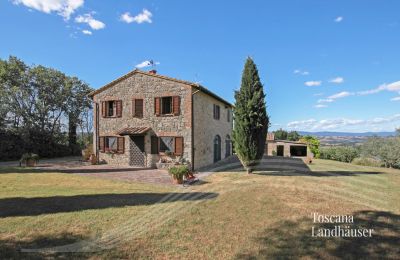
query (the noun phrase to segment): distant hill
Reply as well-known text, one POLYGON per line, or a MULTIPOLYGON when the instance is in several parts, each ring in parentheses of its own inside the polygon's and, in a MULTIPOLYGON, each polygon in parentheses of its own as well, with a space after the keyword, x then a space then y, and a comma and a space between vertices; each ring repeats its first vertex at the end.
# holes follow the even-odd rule
POLYGON ((331 132, 327 131, 317 132, 313 132, 299 131, 297 132, 301 135, 311 135, 319 137, 325 137, 329 136, 330 137, 334 136, 341 137, 367 137, 374 136, 385 137, 394 136, 397 134, 394 132, 368 132, 360 133, 340 132, 331 132))

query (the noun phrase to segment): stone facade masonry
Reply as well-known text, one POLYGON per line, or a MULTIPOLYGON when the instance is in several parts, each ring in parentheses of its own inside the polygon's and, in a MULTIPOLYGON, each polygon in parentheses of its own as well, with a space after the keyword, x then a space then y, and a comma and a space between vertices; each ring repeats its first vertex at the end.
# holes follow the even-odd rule
MULTIPOLYGON (((225 139, 227 135, 231 136, 232 128, 232 123, 226 122, 226 105, 212 97, 196 90, 193 86, 180 82, 141 73, 134 73, 99 92, 94 94, 93 102, 98 104, 101 110, 101 101, 122 100, 122 117, 108 118, 103 118, 99 110, 99 129, 97 129, 99 136, 120 136, 116 133, 126 127, 148 127, 152 129, 144 135, 145 151, 142 156, 144 164, 135 166, 155 167, 155 163, 159 161, 160 155, 151 154, 151 136, 183 136, 184 147, 182 157, 188 161, 192 161, 192 147, 195 151, 194 167, 198 168, 213 163, 213 139, 216 134, 221 135, 222 145, 221 158, 225 158, 225 139), (180 114, 176 116, 156 116, 154 98, 164 96, 180 96, 180 114), (144 102, 144 111, 143 118, 132 117, 132 102, 133 98, 142 98, 144 102), (221 120, 213 120, 213 104, 219 104, 221 108, 221 120), (192 140, 192 96, 193 92, 194 109, 193 113, 194 127, 194 144, 192 140)), ((135 165, 136 160, 132 160, 133 156, 137 156, 137 148, 130 136, 124 136, 125 146, 124 154, 108 154, 99 152, 99 160, 104 163, 121 166, 135 165)), ((98 140, 94 140, 94 148, 98 146, 98 140)), ((96 129, 96 117, 94 121, 96 129)), ((97 111, 93 111, 95 116, 97 111)))
POLYGON ((194 164, 195 168, 200 168, 214 163, 214 140, 217 135, 220 137, 221 143, 221 159, 225 158, 227 146, 229 144, 230 154, 232 153, 232 142, 231 144, 233 122, 232 124, 232 109, 225 104, 202 92, 197 92, 193 97, 193 107, 194 111, 193 115, 194 119, 194 153, 195 157, 194 164), (220 119, 214 119, 213 114, 213 105, 220 105, 220 119), (228 111, 230 111, 230 119, 228 122, 228 111))

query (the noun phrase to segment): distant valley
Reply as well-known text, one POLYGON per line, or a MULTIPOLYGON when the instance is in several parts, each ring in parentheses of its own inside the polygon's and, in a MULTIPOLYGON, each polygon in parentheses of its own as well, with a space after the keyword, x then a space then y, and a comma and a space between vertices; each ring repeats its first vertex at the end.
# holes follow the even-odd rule
POLYGON ((375 136, 382 137, 386 137, 395 136, 396 132, 366 132, 362 133, 340 132, 326 132, 328 131, 320 132, 313 132, 299 131, 299 135, 309 135, 316 136, 320 140, 322 145, 332 146, 343 145, 358 145, 366 141, 370 137, 375 136))

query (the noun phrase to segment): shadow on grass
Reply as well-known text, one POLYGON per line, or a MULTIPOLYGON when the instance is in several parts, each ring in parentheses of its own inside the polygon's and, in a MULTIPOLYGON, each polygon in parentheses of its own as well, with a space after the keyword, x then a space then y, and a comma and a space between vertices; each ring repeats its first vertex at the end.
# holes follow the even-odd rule
POLYGON ((256 171, 252 173, 257 175, 274 176, 301 176, 322 177, 335 177, 352 176, 365 175, 369 175, 384 174, 381 172, 362 172, 340 171, 313 171, 308 172, 290 171, 278 171, 274 170, 268 171, 268 169, 264 170, 266 171, 256 171))
POLYGON ((66 259, 75 258, 73 259, 85 258, 89 257, 88 253, 65 253, 39 252, 23 252, 23 248, 24 249, 49 248, 79 242, 84 240, 84 237, 76 236, 71 234, 63 233, 56 236, 39 236, 32 239, 27 240, 25 239, 17 241, 12 239, 0 240, 0 257, 3 259, 52 259, 57 258, 66 259))
POLYGON ((0 174, 17 173, 101 173, 124 172, 130 172, 146 170, 152 169, 150 168, 137 168, 129 167, 117 168, 113 167, 107 168, 86 168, 83 166, 79 168, 62 169, 58 168, 49 168, 46 166, 40 166, 36 168, 26 167, 0 167, 0 174))
POLYGON ((161 203, 166 203, 178 201, 192 201, 212 199, 217 197, 218 193, 198 192, 191 192, 189 193, 142 193, 120 194, 100 194, 86 195, 64 196, 25 198, 21 197, 0 199, 0 218, 16 216, 34 216, 44 214, 79 211, 91 209, 104 209, 106 208, 145 205, 149 205, 161 203))
POLYGON ((319 228, 327 228, 332 229, 335 224, 320 223, 312 223, 313 218, 304 218, 298 221, 286 221, 276 226, 267 229, 255 240, 259 245, 258 251, 252 252, 244 252, 237 255, 236 259, 290 259, 294 258, 317 259, 335 258, 344 259, 399 259, 400 253, 400 215, 382 211, 359 211, 353 213, 354 223, 350 224, 350 228, 359 228, 374 229, 371 237, 354 237, 356 238, 336 237, 327 238, 319 237, 312 237, 312 225, 316 231, 319 228))

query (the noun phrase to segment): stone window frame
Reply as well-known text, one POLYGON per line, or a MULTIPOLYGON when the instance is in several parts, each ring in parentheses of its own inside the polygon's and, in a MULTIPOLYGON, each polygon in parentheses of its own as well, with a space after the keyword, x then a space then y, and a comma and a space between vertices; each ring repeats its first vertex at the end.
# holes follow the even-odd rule
POLYGON ((215 104, 213 104, 213 118, 216 120, 220 120, 220 112, 221 110, 219 105, 215 104))
POLYGON ((101 101, 101 114, 102 118, 115 118, 122 117, 122 111, 123 103, 121 99, 114 98, 112 99, 108 99, 101 101), (113 114, 111 115, 109 114, 110 110, 110 104, 112 101, 112 108, 113 114))
POLYGON ((173 115, 173 96, 162 96, 164 97, 160 97, 160 115, 163 116, 169 116, 173 115), (166 99, 168 99, 170 100, 169 109, 170 110, 169 113, 164 112, 165 106, 164 108, 164 103, 166 99))
POLYGON ((180 95, 172 94, 168 93, 168 94, 161 95, 154 98, 154 114, 158 117, 168 117, 179 116, 181 113, 181 99, 182 99, 180 95), (163 112, 163 100, 167 98, 170 99, 170 112, 168 113, 163 112))
POLYGON ((125 150, 125 138, 122 136, 114 136, 111 135, 107 136, 99 136, 99 151, 103 153, 109 153, 107 152, 118 154, 124 154, 125 150), (112 149, 111 149, 108 147, 110 138, 115 138, 116 146, 116 148, 112 149), (103 147, 101 147, 102 145, 103 143, 103 147))
POLYGON ((170 151, 172 155, 178 156, 182 156, 183 155, 184 147, 184 140, 183 136, 171 136, 163 135, 161 136, 157 136, 158 140, 158 154, 161 155, 166 155, 165 151, 161 151, 161 138, 172 138, 173 146, 173 151, 170 151), (179 154, 177 151, 177 139, 180 139, 180 146, 181 144, 180 150, 181 150, 179 154))

